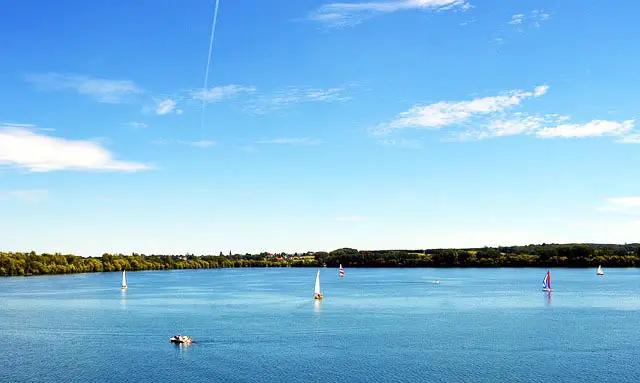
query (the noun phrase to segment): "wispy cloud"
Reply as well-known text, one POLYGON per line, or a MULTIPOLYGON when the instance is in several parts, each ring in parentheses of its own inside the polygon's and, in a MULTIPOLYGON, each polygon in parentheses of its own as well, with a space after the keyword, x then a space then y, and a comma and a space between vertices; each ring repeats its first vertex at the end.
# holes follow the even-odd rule
POLYGON ((541 26, 541 23, 546 21, 550 19, 550 14, 542 10, 533 10, 527 15, 522 13, 514 14, 508 22, 508 24, 516 26, 520 28, 525 26, 529 26, 533 28, 537 28, 541 26))
POLYGON ((195 141, 175 140, 166 139, 162 138, 159 138, 151 142, 154 144, 159 145, 168 145, 175 144, 189 146, 199 148, 208 148, 217 145, 216 141, 210 140, 199 140, 195 141))
POLYGON ((308 14, 308 20, 318 22, 329 28, 339 28, 358 24, 374 16, 402 11, 415 10, 422 10, 438 12, 450 10, 465 10, 471 7, 470 3, 466 0, 398 0, 394 1, 371 2, 351 3, 333 3, 324 5, 308 14))
POLYGON ((345 217, 340 217, 336 218, 336 221, 345 222, 357 222, 362 221, 362 217, 358 216, 347 216, 345 217))
POLYGON ((453 140, 476 140, 485 138, 509 136, 523 134, 533 134, 545 127, 558 125, 563 123, 569 119, 569 117, 555 114, 539 115, 531 115, 519 112, 505 113, 498 115, 491 116, 487 119, 483 121, 479 121, 467 130, 452 136, 453 140))
POLYGON ((45 132, 53 132, 56 130, 53 128, 46 128, 38 127, 34 124, 17 123, 9 122, 3 122, 5 123, 0 123, 0 128, 6 127, 23 128, 31 130, 35 130, 45 132))
POLYGON ((230 84, 232 85, 219 86, 204 90, 196 90, 190 91, 192 98, 197 100, 209 102, 209 103, 216 102, 232 98, 238 95, 245 93, 251 93, 256 92, 256 88, 252 86, 248 86, 238 85, 230 84))
POLYGON ((128 122, 127 125, 134 129, 144 129, 150 127, 146 124, 141 122, 131 121, 132 122, 128 122))
POLYGON ((563 124, 551 127, 544 127, 536 132, 536 136, 543 138, 553 138, 557 137, 566 138, 582 138, 589 137, 612 136, 619 136, 629 131, 633 128, 635 121, 633 120, 622 121, 622 122, 602 120, 594 120, 584 124, 563 124))
MULTIPOLYGON (((531 91, 513 90, 500 95, 478 98, 468 101, 442 101, 424 106, 416 106, 400 114, 390 122, 380 125, 373 130, 374 135, 380 137, 405 129, 434 129, 449 128, 449 134, 445 141, 464 141, 518 135, 528 135, 540 138, 581 138, 611 136, 620 137, 619 142, 640 142, 640 135, 632 134, 635 120, 618 121, 602 120, 593 120, 582 123, 572 123, 569 116, 557 114, 530 114, 512 110, 527 100, 542 96, 547 93, 549 86, 543 85, 535 88, 531 91)), ((391 139, 381 142, 391 144, 404 142, 400 139, 391 139)))
POLYGON ((570 117, 555 114, 539 115, 530 115, 523 113, 513 113, 502 118, 478 124, 473 128, 454 136, 461 140, 476 140, 486 138, 519 135, 530 135, 540 138, 587 138, 609 136, 621 136, 633 128, 634 120, 621 121, 595 120, 584 123, 569 123, 570 117))
POLYGON ((142 110, 147 113, 155 113, 161 115, 172 113, 180 114, 183 110, 178 108, 189 107, 196 108, 202 106, 201 102, 212 103, 228 101, 232 101, 241 107, 244 111, 257 114, 264 114, 290 107, 297 104, 308 103, 336 103, 348 101, 352 98, 348 93, 349 89, 358 85, 348 84, 342 87, 321 88, 313 87, 299 87, 291 86, 271 91, 262 91, 254 86, 233 84, 213 87, 204 91, 200 89, 185 90, 156 99, 154 106, 147 106, 142 110))
POLYGON ((635 196, 633 197, 624 197, 608 198, 605 205, 598 208, 598 210, 603 211, 623 213, 632 214, 640 214, 640 196, 635 196))
POLYGON ((183 110, 176 108, 177 102, 171 99, 164 99, 162 100, 157 100, 156 105, 154 110, 157 115, 165 115, 173 113, 178 114, 182 114, 183 110))
POLYGON ((324 142, 321 140, 305 137, 301 138, 277 138, 266 140, 257 141, 256 144, 269 144, 290 145, 316 145, 324 142))
POLYGON ((623 136, 615 142, 622 143, 635 144, 639 144, 640 142, 640 133, 631 133, 623 136))
POLYGON ((45 91, 68 90, 72 90, 82 95, 90 96, 103 103, 119 103, 129 101, 133 95, 144 92, 133 81, 127 80, 117 80, 91 77, 84 75, 56 73, 47 73, 43 74, 30 74, 26 76, 26 80, 36 85, 37 89, 45 91))
POLYGON ((515 25, 520 25, 523 23, 525 16, 526 15, 519 13, 521 14, 514 14, 511 18, 511 19, 508 23, 508 24, 515 25))
POLYGON ((7 199, 17 199, 32 202, 39 202, 43 200, 48 196, 48 192, 45 190, 39 190, 0 190, 0 200, 7 199))
POLYGON ((376 134, 387 134, 395 130, 411 128, 428 129, 440 128, 451 125, 463 124, 478 116, 489 115, 495 115, 517 106, 527 99, 539 97, 547 92, 548 86, 542 85, 537 87, 532 91, 513 90, 499 95, 473 99, 469 101, 442 101, 424 106, 415 106, 407 111, 400 114, 390 122, 378 127, 375 131, 376 134))
POLYGON ((335 103, 348 101, 352 98, 346 94, 345 89, 336 87, 324 89, 318 88, 310 88, 289 87, 270 93, 261 95, 249 102, 249 110, 255 113, 262 114, 272 111, 288 107, 296 104, 317 102, 330 103, 335 103))
POLYGON ((123 171, 130 172, 148 170, 150 166, 142 163, 123 161, 114 159, 113 154, 96 142, 85 140, 71 140, 39 134, 30 129, 20 126, 3 124, 0 128, 0 164, 25 169, 31 172, 46 172, 60 170, 90 170, 123 171))

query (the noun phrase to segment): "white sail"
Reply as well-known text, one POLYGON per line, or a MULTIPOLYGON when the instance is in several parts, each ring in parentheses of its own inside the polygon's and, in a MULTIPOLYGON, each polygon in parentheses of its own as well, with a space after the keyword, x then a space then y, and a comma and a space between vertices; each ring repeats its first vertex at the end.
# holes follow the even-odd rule
POLYGON ((318 271, 317 274, 315 284, 315 289, 314 293, 316 294, 320 294, 320 271, 318 271))
POLYGON ((600 264, 597 271, 598 276, 599 275, 603 275, 604 274, 602 268, 600 264))
POLYGON ((122 288, 127 288, 126 278, 126 274, 124 273, 126 273, 123 269, 122 276, 122 288))

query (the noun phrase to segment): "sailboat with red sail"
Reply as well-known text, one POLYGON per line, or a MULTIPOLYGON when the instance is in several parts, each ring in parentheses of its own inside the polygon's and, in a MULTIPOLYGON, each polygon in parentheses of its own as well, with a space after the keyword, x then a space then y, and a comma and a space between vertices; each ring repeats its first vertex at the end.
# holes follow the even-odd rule
POLYGON ((550 271, 548 271, 543 281, 543 291, 551 292, 552 291, 551 284, 550 275, 550 271))

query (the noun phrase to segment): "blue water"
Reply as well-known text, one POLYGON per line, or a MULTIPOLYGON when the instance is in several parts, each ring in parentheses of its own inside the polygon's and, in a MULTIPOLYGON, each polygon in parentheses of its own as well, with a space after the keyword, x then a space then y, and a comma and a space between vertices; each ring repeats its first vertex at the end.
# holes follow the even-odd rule
POLYGON ((605 277, 596 277, 594 269, 552 269, 552 295, 540 291, 546 269, 346 269, 346 277, 341 280, 336 269, 321 268, 324 300, 316 303, 312 298, 316 269, 259 269, 183 270, 128 273, 129 291, 120 292, 120 273, 106 273, 20 278, 0 278, 0 334, 6 338, 0 356, 0 382, 152 382, 185 381, 290 382, 638 382, 640 378, 640 269, 605 269, 605 277), (178 333, 190 335, 198 342, 187 346, 172 345, 168 338, 178 333), (430 283, 439 278, 440 285, 430 283))

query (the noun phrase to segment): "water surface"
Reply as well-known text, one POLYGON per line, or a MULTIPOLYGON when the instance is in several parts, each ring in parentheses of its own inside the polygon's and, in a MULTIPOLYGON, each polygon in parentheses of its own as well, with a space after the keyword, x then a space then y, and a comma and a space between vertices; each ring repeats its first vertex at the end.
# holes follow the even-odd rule
POLYGON ((120 273, 105 273, 58 276, 0 278, 0 334, 6 338, 0 357, 0 382, 164 382, 168 381, 293 382, 603 382, 637 382, 640 370, 640 269, 606 269, 604 278, 595 276, 595 269, 552 269, 553 294, 540 291, 545 269, 346 269, 346 277, 340 280, 337 269, 321 268, 324 301, 312 300, 316 269, 273 268, 263 269, 174 270, 127 273, 129 291, 120 292, 120 273), (178 333, 191 335, 198 343, 187 346, 172 345, 167 338, 178 333))

